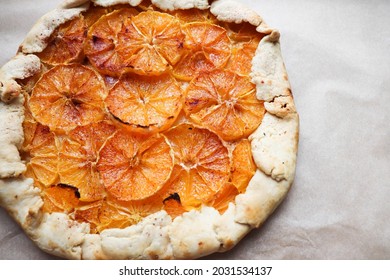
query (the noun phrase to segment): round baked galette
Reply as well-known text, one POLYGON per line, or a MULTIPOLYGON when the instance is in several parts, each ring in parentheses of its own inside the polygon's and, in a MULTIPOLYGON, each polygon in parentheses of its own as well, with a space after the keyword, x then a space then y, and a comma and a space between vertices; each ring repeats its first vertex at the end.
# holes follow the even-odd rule
POLYGON ((0 69, 0 87, 0 203, 42 250, 64 258, 79 259, 190 259, 228 250, 237 244, 251 229, 259 227, 285 197, 294 179, 298 139, 298 118, 280 49, 278 31, 267 26, 255 12, 235 1, 179 0, 69 0, 41 18, 27 35, 16 56, 0 69))

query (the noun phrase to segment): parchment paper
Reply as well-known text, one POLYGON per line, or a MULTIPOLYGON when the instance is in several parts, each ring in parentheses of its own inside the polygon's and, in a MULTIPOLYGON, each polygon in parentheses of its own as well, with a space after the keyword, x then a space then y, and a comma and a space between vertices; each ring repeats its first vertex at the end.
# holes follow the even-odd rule
MULTIPOLYGON (((340 1, 278 0, 268 1, 240 0, 259 12, 269 25, 280 30, 282 50, 300 117, 300 139, 296 179, 286 199, 264 225, 261 229, 254 230, 232 250, 223 254, 215 254, 207 258, 224 259, 390 259, 390 74, 390 0, 377 1, 349 0, 340 1)), ((59 4, 62 0, 0 0, 1 5, 0 24, 0 66, 14 55, 24 37, 38 18, 59 4)), ((26 237, 4 210, 0 208, 0 259, 55 259, 41 251, 26 237)))

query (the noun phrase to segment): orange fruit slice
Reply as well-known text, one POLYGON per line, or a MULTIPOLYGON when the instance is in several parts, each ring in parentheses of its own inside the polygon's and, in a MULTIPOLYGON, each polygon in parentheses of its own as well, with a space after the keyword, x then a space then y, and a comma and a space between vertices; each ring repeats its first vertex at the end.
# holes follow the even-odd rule
POLYGON ((208 10, 190 9, 186 9, 188 10, 177 10, 172 13, 173 15, 179 19, 184 23, 195 22, 204 22, 213 23, 211 24, 217 23, 217 20, 215 16, 208 10))
POLYGON ((256 169, 256 166, 254 162, 252 157, 251 146, 250 142, 246 139, 244 139, 237 143, 233 151, 232 156, 233 160, 232 165, 233 163, 232 170, 232 183, 237 189, 241 193, 245 192, 247 186, 249 182, 255 173, 256 169))
POLYGON ((55 212, 63 212, 68 213, 73 212, 74 208, 78 205, 79 202, 78 197, 78 193, 76 189, 62 184, 58 184, 60 185, 50 187, 43 190, 43 199, 44 203, 43 207, 43 211, 50 213, 55 212))
POLYGON ((216 133, 223 139, 227 141, 231 141, 246 137, 254 131, 261 123, 265 110, 262 102, 256 98, 256 89, 248 77, 238 75, 232 72, 226 71, 216 70, 209 73, 201 73, 188 85, 184 109, 187 115, 193 121, 206 127, 216 133))
POLYGON ((251 72, 252 62, 254 56, 260 41, 264 35, 256 31, 256 27, 248 23, 241 24, 239 25, 231 23, 232 24, 227 25, 227 30, 229 37, 233 42, 232 55, 227 65, 227 69, 228 69, 241 75, 247 75, 251 72))
POLYGON ((106 144, 101 149, 97 167, 104 185, 108 193, 118 200, 126 201, 135 200, 140 200, 151 196, 161 189, 171 174, 173 165, 173 158, 171 154, 171 149, 164 137, 157 135, 148 138, 143 136, 136 136, 124 131, 118 131, 114 136, 107 140, 106 144))
POLYGON ((101 122, 77 128, 69 133, 70 137, 63 140, 59 153, 59 174, 61 183, 73 186, 77 188, 80 194, 80 201, 93 201, 101 199, 106 195, 98 173, 96 169, 96 163, 98 156, 98 152, 105 141, 110 136, 115 132, 115 127, 105 122, 101 122))
POLYGON ((85 22, 83 17, 79 17, 63 24, 58 28, 54 32, 51 36, 48 43, 47 47, 40 53, 38 55, 42 61, 48 64, 52 65, 67 64, 73 62, 81 61, 83 57, 83 49, 87 30, 87 26, 85 22))
POLYGON ((254 39, 252 41, 239 44, 235 45, 232 50, 232 54, 226 68, 227 69, 241 75, 245 75, 249 76, 251 72, 252 65, 252 61, 257 49, 260 40, 254 39))
POLYGON ((79 205, 79 206, 75 208, 74 214, 75 220, 79 221, 80 222, 86 222, 90 224, 90 232, 92 233, 96 233, 98 232, 97 227, 98 227, 100 223, 99 218, 100 208, 101 210, 103 204, 103 200, 99 200, 101 201, 97 201, 90 203, 86 205, 79 205))
POLYGON ((34 179, 35 184, 40 187, 55 185, 58 180, 58 150, 56 141, 54 133, 50 132, 49 127, 38 124, 34 132, 29 149, 31 157, 30 161, 27 165, 26 176, 34 179))
POLYGON ((115 118, 132 130, 137 132, 144 133, 155 132, 164 130, 174 122, 182 108, 182 91, 175 79, 168 75, 164 75, 156 77, 146 77, 134 75, 128 75, 121 78, 117 84, 111 89, 105 101, 109 111, 115 118))
POLYGON ((53 68, 44 74, 34 87, 29 102, 29 106, 33 117, 39 122, 50 127, 51 131, 68 131, 78 126, 101 120, 104 116, 103 105, 103 99, 106 95, 106 91, 104 83, 100 77, 92 70, 84 66, 76 64, 70 65, 61 65, 53 68))
POLYGON ((173 72, 176 77, 183 80, 191 80, 198 72, 210 71, 224 66, 227 62, 231 54, 231 43, 225 29, 217 25, 206 22, 195 22, 184 25, 183 30, 186 35, 184 46, 187 52, 176 66, 173 72))
POLYGON ((154 11, 149 11, 143 12, 135 16, 136 11, 132 9, 121 9, 102 17, 90 30, 85 48, 85 52, 91 63, 102 73, 113 76, 119 76, 124 73, 130 71, 140 74, 153 75, 157 75, 161 74, 167 70, 169 66, 177 63, 181 56, 184 38, 179 21, 174 17, 167 14, 154 11))
POLYGON ((89 222, 93 227, 92 232, 96 233, 108 228, 123 228, 137 223, 147 216, 161 209, 158 205, 154 205, 149 199, 136 201, 124 202, 120 202, 112 199, 108 200, 109 199, 95 202, 82 206, 76 208, 75 213, 75 219, 84 222, 89 222))
POLYGON ((92 26, 95 23, 103 16, 108 13, 110 9, 107 7, 95 6, 91 6, 83 15, 85 23, 88 28, 92 26))
POLYGON ((164 189, 166 198, 175 193, 177 193, 182 205, 187 208, 198 207, 201 203, 209 200, 229 179, 230 163, 228 151, 221 141, 218 136, 208 130, 194 127, 188 124, 181 124, 166 132, 165 134, 173 149, 175 157, 175 165, 171 176, 164 189))
POLYGON ((137 14, 137 10, 130 8, 116 10, 115 11, 103 16, 94 24, 93 24, 89 30, 84 48, 84 52, 93 66, 101 73, 113 76, 118 76, 125 71, 126 66, 117 52, 118 44, 118 35, 121 31, 124 25, 128 23, 130 18, 137 14))
POLYGON ((238 193, 239 193, 237 189, 234 185, 230 183, 226 183, 213 197, 211 201, 210 205, 217 210, 222 214, 226 211, 229 205, 229 203, 234 202, 234 200, 238 193))
POLYGON ((168 213, 166 214, 170 215, 172 219, 183 214, 186 210, 181 203, 180 196, 176 193, 174 193, 172 194, 163 200, 163 209, 168 213))

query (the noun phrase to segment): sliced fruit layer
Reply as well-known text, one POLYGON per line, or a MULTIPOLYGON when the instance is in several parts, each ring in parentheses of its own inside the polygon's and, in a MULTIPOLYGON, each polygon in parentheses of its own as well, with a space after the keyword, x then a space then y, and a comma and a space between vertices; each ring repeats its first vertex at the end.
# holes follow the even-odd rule
POLYGON ((90 223, 91 233, 98 233, 109 228, 124 228, 138 223, 145 217, 158 211, 166 211, 173 219, 187 211, 209 205, 223 214, 239 193, 244 193, 256 170, 248 137, 261 123, 265 110, 262 102, 256 98, 256 89, 250 80, 251 63, 263 34, 257 32, 256 27, 246 23, 222 23, 208 10, 193 9, 164 12, 154 6, 150 0, 144 0, 140 6, 116 5, 109 7, 92 6, 77 18, 59 26, 50 38, 44 51, 38 54, 43 62, 40 72, 32 77, 21 81, 25 94, 24 142, 21 148, 23 158, 27 163, 26 177, 34 178, 34 185, 41 189, 45 212, 63 212, 78 221, 90 223))
POLYGON ((251 146, 250 142, 246 139, 244 139, 237 143, 233 151, 232 156, 233 160, 232 171, 232 177, 231 181, 233 185, 237 188, 237 190, 241 193, 245 192, 247 186, 249 182, 255 173, 256 169, 256 166, 254 162, 252 157, 251 146))
POLYGON ((62 141, 59 156, 59 171, 60 181, 65 184, 75 186, 79 191, 81 201, 95 201, 104 198, 105 194, 104 188, 100 180, 96 167, 96 163, 98 158, 98 154, 101 147, 110 136, 115 132, 116 128, 112 125, 106 122, 100 122, 77 128, 70 132, 70 137, 62 141))
POLYGON ((160 190, 171 174, 173 165, 173 159, 171 153, 171 149, 164 137, 157 135, 148 138, 143 136, 136 136, 124 131, 118 131, 115 135, 108 140, 100 152, 100 157, 97 166, 105 187, 109 194, 119 200, 126 201, 143 199, 151 196, 160 190))
POLYGON ((240 76, 232 72, 217 70, 212 72, 199 74, 190 84, 187 90, 187 95, 185 103, 184 110, 191 120, 200 125, 203 125, 219 135, 223 139, 227 141, 231 141, 246 137, 256 129, 261 123, 265 110, 262 102, 256 98, 256 89, 248 77, 240 76))
POLYGON ((191 125, 186 124, 182 124, 171 129, 165 134, 173 149, 175 157, 175 166, 171 176, 164 189, 166 198, 175 193, 179 196, 182 205, 187 208, 194 207, 194 208, 207 201, 227 182, 229 178, 230 164, 228 151, 221 141, 218 136, 208 130, 197 128, 191 125))
POLYGON ((43 210, 50 213, 55 212, 63 212, 68 213, 73 212, 76 207, 79 203, 79 198, 78 200, 79 195, 77 189, 63 184, 58 185, 54 186, 44 189, 43 194, 43 202, 44 200, 43 210))
POLYGON ((54 133, 50 132, 49 128, 38 123, 32 137, 29 145, 28 145, 31 158, 27 165, 26 176, 34 179, 34 181, 37 186, 44 187, 54 185, 58 182, 58 151, 56 138, 54 133))
POLYGON ((86 36, 87 28, 86 22, 85 22, 83 17, 79 17, 68 22, 60 26, 52 35, 49 40, 47 47, 40 53, 38 55, 43 62, 53 65, 66 64, 82 60, 83 49, 86 36))
POLYGON ((180 58, 182 51, 184 38, 179 21, 174 17, 167 14, 154 11, 149 11, 143 12, 135 16, 136 11, 133 9, 121 9, 102 17, 89 31, 85 52, 92 64, 102 73, 114 76, 118 76, 126 72, 133 72, 145 75, 159 75, 166 71, 170 65, 175 65, 180 58))
POLYGON ((226 33, 226 30, 220 26, 205 22, 195 22, 184 25, 183 29, 186 36, 185 39, 184 46, 186 50, 186 55, 183 57, 175 68, 173 72, 177 78, 189 81, 198 73, 212 70, 224 66, 227 62, 231 54, 231 43, 226 33))
POLYGON ((103 80, 92 70, 84 66, 76 64, 66 65, 56 66, 44 74, 34 87, 29 102, 29 106, 33 117, 39 122, 50 127, 51 131, 68 131, 78 126, 101 120, 104 116, 103 104, 103 99, 106 94, 106 89, 103 80))
POLYGON ((113 87, 105 101, 109 111, 114 117, 135 132, 146 133, 161 131, 169 127, 175 120, 182 108, 182 91, 177 82, 171 76, 167 75, 156 77, 146 77, 135 75, 128 75, 121 78, 117 84, 113 87))

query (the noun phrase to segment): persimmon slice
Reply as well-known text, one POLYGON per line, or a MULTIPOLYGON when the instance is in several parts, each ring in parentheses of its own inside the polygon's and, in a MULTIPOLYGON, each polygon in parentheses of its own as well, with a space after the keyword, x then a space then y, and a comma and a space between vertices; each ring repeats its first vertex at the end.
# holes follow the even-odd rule
POLYGON ((79 17, 63 24, 58 28, 55 31, 50 38, 47 47, 40 53, 38 55, 43 62, 53 65, 66 64, 82 60, 83 49, 85 40, 86 39, 87 25, 85 22, 83 17, 79 17))
POLYGON ((101 120, 104 116, 103 105, 104 107, 103 99, 106 94, 106 90, 103 80, 92 70, 84 66, 76 64, 70 65, 61 65, 53 68, 44 74, 34 87, 29 102, 30 109, 33 116, 37 121, 45 125, 49 126, 52 131, 68 131, 78 126, 83 125, 101 120))
POLYGON ((98 162, 97 167, 106 190, 111 195, 115 198, 122 201, 139 200, 144 199, 151 196, 161 189, 171 174, 173 165, 173 158, 171 154, 171 149, 165 138, 159 135, 155 135, 151 137, 141 136, 136 136, 126 131, 118 131, 108 140, 101 150, 98 162))
POLYGON ((176 77, 180 79, 189 81, 198 73, 212 70, 223 67, 227 62, 231 54, 231 43, 225 29, 217 25, 206 22, 195 22, 184 25, 183 30, 186 35, 184 46, 187 52, 176 66, 173 72, 176 77))
POLYGON ((105 196, 105 192, 96 168, 96 164, 99 150, 108 137, 112 135, 115 131, 115 127, 106 122, 100 122, 77 128, 69 133, 70 137, 63 139, 59 153, 59 174, 61 183, 73 186, 77 188, 80 194, 80 201, 95 201, 101 199, 105 196))
POLYGON ((225 212, 229 205, 229 203, 234 202, 235 197, 239 194, 237 193, 239 193, 237 189, 234 185, 230 183, 226 183, 213 197, 209 204, 221 213, 225 212))
POLYGON ((154 11, 148 11, 137 14, 136 10, 132 9, 121 9, 104 16, 90 29, 85 49, 85 53, 93 65, 102 73, 117 77, 126 72, 133 72, 145 75, 159 75, 166 71, 170 65, 175 65, 180 58, 182 51, 184 38, 179 21, 174 17, 167 14, 154 11))
POLYGON ((245 192, 247 186, 249 182, 255 173, 256 167, 252 157, 251 144, 246 138, 237 143, 233 151, 232 156, 233 161, 232 162, 232 183, 237 189, 241 193, 245 192))
POLYGON ((178 10, 174 12, 173 11, 173 15, 179 19, 184 23, 195 22, 206 22, 214 24, 217 23, 217 18, 208 10, 202 10, 196 9, 192 9, 182 10, 178 10))
POLYGON ((216 70, 209 73, 201 73, 191 82, 187 89, 186 99, 184 109, 187 115, 193 121, 206 127, 216 133, 223 139, 227 141, 231 141, 246 137, 256 129, 261 123, 265 110, 262 102, 256 98, 256 89, 248 77, 238 75, 229 71, 216 70))
POLYGON ((175 157, 175 165, 170 179, 167 183, 165 188, 166 196, 167 197, 175 193, 179 196, 181 203, 184 207, 198 207, 201 203, 209 200, 229 179, 230 162, 227 148, 223 144, 217 135, 206 129, 197 128, 189 124, 182 124, 173 128, 165 133, 173 149, 175 157))
POLYGON ((54 185, 58 182, 58 150, 55 135, 50 131, 48 127, 37 123, 37 126, 32 137, 31 142, 29 146, 29 150, 31 158, 27 166, 26 176, 33 178, 36 184, 41 187, 49 186, 54 185))
POLYGON ((52 186, 43 190, 43 199, 44 203, 43 207, 43 211, 50 213, 55 212, 62 212, 69 213, 73 211, 75 207, 79 204, 78 194, 77 189, 63 184, 58 184, 60 185, 52 186))
POLYGON ((174 122, 182 108, 182 91, 175 79, 168 75, 164 75, 156 77, 145 77, 132 74, 122 77, 116 85, 111 89, 105 102, 111 114, 118 120, 134 131, 142 133, 147 133, 161 131, 169 127, 174 122))

